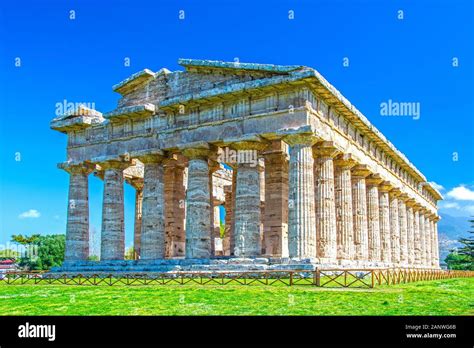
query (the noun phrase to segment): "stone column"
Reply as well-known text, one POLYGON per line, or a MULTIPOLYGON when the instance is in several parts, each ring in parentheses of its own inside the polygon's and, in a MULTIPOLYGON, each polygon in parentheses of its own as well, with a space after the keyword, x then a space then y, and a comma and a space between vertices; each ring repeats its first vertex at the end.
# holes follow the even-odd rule
POLYGON ((439 269, 440 268, 439 263, 439 249, 438 238, 437 223, 440 219, 440 217, 439 216, 435 216, 433 220, 433 230, 432 253, 433 251, 432 265, 435 269, 439 269))
POLYGON ((389 191, 394 187, 388 182, 383 182, 379 187, 379 223, 381 243, 381 261, 387 264, 391 264, 392 260, 391 236, 390 221, 390 206, 389 191))
POLYGON ((89 211, 88 188, 88 175, 95 169, 95 165, 87 163, 70 164, 66 162, 58 165, 58 167, 65 170, 70 174, 69 181, 68 209, 67 214, 65 253, 64 260, 69 261, 86 260, 89 256, 89 211))
POLYGON ((214 187, 215 185, 214 180, 214 176, 213 176, 216 171, 220 169, 220 165, 217 161, 209 160, 209 181, 210 203, 211 204, 210 211, 210 216, 211 222, 210 220, 211 230, 211 256, 216 256, 215 245, 215 239, 220 237, 220 218, 219 205, 215 203, 214 196, 214 187))
POLYGON ((424 216, 425 212, 425 208, 421 208, 419 212, 419 224, 420 244, 420 260, 422 268, 426 267, 426 247, 425 224, 425 220, 424 216))
POLYGON ((232 187, 233 186, 229 185, 224 187, 225 195, 225 201, 224 205, 226 214, 225 215, 225 233, 223 243, 224 255, 229 256, 231 255, 231 247, 230 243, 233 232, 233 222, 232 224, 233 216, 233 210, 232 212, 233 204, 232 191, 232 187))
POLYGON ((407 217, 407 242, 408 266, 412 267, 415 263, 415 243, 414 222, 414 212, 413 208, 416 202, 412 199, 408 199, 406 203, 407 217))
POLYGON ((366 165, 357 165, 352 170, 352 187, 353 209, 354 242, 354 259, 358 261, 368 261, 368 235, 367 212, 367 201, 366 184, 365 179, 370 173, 366 165))
POLYGON ((367 192, 367 208, 368 230, 368 260, 373 263, 381 261, 381 248, 380 225, 379 191, 378 187, 383 181, 379 174, 373 174, 366 178, 367 192))
POLYGON ((414 262, 416 266, 421 266, 422 262, 422 246, 421 242, 420 225, 420 220, 419 216, 420 212, 420 208, 418 204, 416 202, 413 206, 414 217, 413 221, 414 231, 414 262))
POLYGON ((398 206, 399 218, 400 244, 400 264, 404 267, 408 267, 408 227, 407 218, 406 201, 408 197, 406 194, 403 194, 398 197, 398 201, 399 207, 398 206))
POLYGON ((351 262, 354 253, 353 232, 353 221, 352 198, 351 168, 355 166, 356 162, 352 158, 351 154, 343 154, 336 157, 334 161, 335 191, 336 221, 337 247, 337 258, 343 263, 351 262))
POLYGON ((165 215, 166 252, 166 257, 180 257, 185 256, 185 190, 184 182, 185 176, 186 159, 180 155, 174 154, 163 161, 164 169, 164 183, 165 205, 164 211, 165 215))
POLYGON ((99 163, 100 167, 104 170, 104 186, 103 197, 102 220, 101 245, 101 260, 124 260, 125 244, 124 213, 124 183, 123 170, 130 166, 131 162, 119 160, 109 160, 104 162, 99 163))
POLYGON ((164 194, 163 153, 159 153, 147 154, 139 156, 139 160, 144 163, 144 183, 143 194, 142 217, 141 247, 140 251, 142 260, 161 259, 165 259, 165 244, 166 238, 164 224, 164 194))
POLYGON ((263 217, 264 231, 264 255, 274 257, 288 257, 288 156, 285 150, 286 144, 279 140, 272 142, 271 147, 263 153, 265 162, 265 212, 263 217))
POLYGON ((317 252, 317 256, 321 262, 335 262, 337 257, 336 213, 335 208, 334 175, 334 166, 333 159, 339 152, 336 148, 333 142, 322 142, 313 147, 314 165, 315 193, 316 238, 317 252))
POLYGON ((210 193, 209 170, 208 158, 212 154, 208 145, 203 144, 198 147, 191 147, 183 149, 183 154, 189 159, 188 170, 188 185, 186 197, 186 258, 209 258, 211 255, 211 210, 210 193))
POLYGON ((288 236, 289 242, 289 257, 294 258, 312 258, 316 257, 316 242, 314 184, 314 173, 313 169, 314 161, 312 151, 312 146, 317 140, 314 136, 307 134, 295 134, 286 136, 283 140, 289 144, 290 148, 289 179, 289 232, 288 236))
POLYGON ((135 200, 135 211, 134 234, 134 245, 135 259, 138 259, 140 255, 141 234, 142 218, 142 206, 143 192, 144 191, 136 189, 135 200))
POLYGON ((134 242, 133 246, 134 254, 134 259, 139 259, 140 255, 141 232, 142 218, 142 211, 143 189, 143 178, 135 177, 129 177, 125 176, 125 180, 135 189, 135 203, 134 226, 134 242))
POLYGON ((236 194, 237 172, 237 166, 233 164, 232 185, 231 190, 231 194, 230 209, 231 215, 229 219, 230 241, 230 255, 234 255, 236 243, 235 245, 236 238, 235 240, 235 208, 236 194))
MULTIPOLYGON (((234 255, 240 257, 255 257, 261 255, 261 236, 260 232, 261 216, 260 185, 260 176, 259 161, 246 161, 242 157, 237 164, 237 170, 234 217, 235 217, 234 229, 235 246, 234 255)), ((256 141, 240 141, 234 142, 230 145, 234 150, 241 151, 252 151, 253 155, 246 157, 250 159, 258 159, 258 152, 264 149, 267 145, 264 143, 256 141)), ((241 157, 247 156, 237 156, 241 157)))
POLYGON ((425 215, 425 251, 426 267, 431 268, 432 264, 432 257, 431 253, 432 239, 431 221, 430 215, 432 214, 428 211, 425 215))
POLYGON ((390 223, 391 229, 390 227, 391 233, 391 261, 394 266, 399 266, 400 262, 400 235, 399 214, 398 197, 401 193, 399 189, 395 188, 389 192, 390 204, 390 223))

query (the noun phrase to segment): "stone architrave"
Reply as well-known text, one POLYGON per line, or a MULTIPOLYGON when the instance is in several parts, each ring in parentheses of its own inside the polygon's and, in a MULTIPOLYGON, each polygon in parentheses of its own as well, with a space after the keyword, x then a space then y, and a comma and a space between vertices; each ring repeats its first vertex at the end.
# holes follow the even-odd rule
POLYGON ((159 151, 142 154, 136 156, 144 165, 144 181, 142 211, 142 223, 140 256, 142 260, 165 259, 165 244, 166 238, 164 224, 164 182, 163 165, 164 153, 159 151))
POLYGON ((289 180, 289 216, 288 220, 289 230, 288 236, 289 242, 289 258, 316 258, 316 248, 315 203, 314 176, 312 146, 317 142, 317 138, 310 134, 292 134, 284 137, 283 139, 290 147, 289 180))
POLYGON ((88 260, 89 255, 89 214, 88 181, 88 175, 94 171, 95 165, 88 163, 66 163, 58 164, 59 168, 63 169, 69 173, 69 189, 66 234, 65 252, 64 261, 70 261, 88 260))
POLYGON ((316 239, 317 251, 317 256, 321 261, 332 262, 336 261, 337 255, 336 213, 335 208, 334 171, 334 157, 340 153, 333 142, 323 142, 313 146, 314 166, 315 192, 316 239))
POLYGON ((406 201, 407 227, 407 248, 408 266, 413 266, 415 263, 415 241, 414 218, 414 208, 415 202, 412 198, 406 201))
POLYGON ((120 159, 112 159, 97 163, 104 171, 104 186, 103 197, 102 220, 101 245, 101 260, 123 260, 125 251, 124 207, 124 180, 123 171, 131 165, 131 161, 120 159))
MULTIPOLYGON (((261 255, 261 203, 260 180, 261 178, 259 161, 245 160, 245 156, 238 156, 237 171, 235 198, 235 206, 234 215, 235 219, 234 226, 234 238, 235 244, 234 255, 240 257, 255 257, 261 255)), ((232 142, 229 147, 237 151, 251 151, 255 154, 247 158, 258 159, 258 152, 263 150, 267 147, 267 143, 259 141, 242 140, 244 141, 232 142)))
POLYGON ((211 195, 209 177, 209 166, 208 162, 209 158, 213 153, 208 144, 203 143, 192 146, 183 149, 183 153, 188 159, 188 184, 186 196, 186 258, 209 258, 211 255, 211 205, 210 199, 211 195))
POLYGON ((367 209, 368 231, 368 260, 371 262, 377 262, 381 261, 381 248, 380 225, 379 191, 378 186, 383 181, 379 174, 373 174, 366 178, 367 194, 367 209))
POLYGON ((390 205, 389 192, 393 187, 389 182, 385 181, 379 185, 379 223, 381 243, 381 261, 387 264, 391 264, 392 260, 391 233, 390 214, 390 205))
POLYGON ((337 250, 337 259, 344 261, 348 261, 352 260, 354 252, 353 233, 353 221, 352 198, 351 168, 355 166, 356 162, 350 154, 341 154, 335 158, 334 163, 335 167, 334 171, 335 181, 335 194, 336 216, 337 250))
POLYGON ((394 266, 399 266, 400 262, 400 235, 399 212, 398 197, 401 193, 398 188, 394 188, 389 192, 390 206, 390 219, 391 241, 391 261, 394 266))
POLYGON ((399 206, 398 208, 399 218, 400 244, 400 264, 405 267, 409 265, 408 252, 408 229, 407 214, 406 201, 409 197, 405 194, 401 194, 398 198, 398 202, 399 206))
POLYGON ((353 213, 354 241, 354 259, 358 261, 368 261, 368 235, 367 210, 366 177, 371 174, 366 165, 358 165, 352 168, 351 176, 352 182, 353 213))
POLYGON ((263 219, 264 231, 264 243, 263 247, 264 251, 264 255, 275 257, 288 257, 288 173, 289 157, 285 150, 286 144, 279 140, 274 140, 269 148, 263 154, 265 162, 265 207, 263 219))

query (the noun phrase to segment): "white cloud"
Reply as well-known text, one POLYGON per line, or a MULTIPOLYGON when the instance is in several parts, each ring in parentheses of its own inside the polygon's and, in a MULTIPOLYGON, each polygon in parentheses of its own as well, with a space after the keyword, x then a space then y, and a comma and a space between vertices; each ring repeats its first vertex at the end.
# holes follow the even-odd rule
POLYGON ((30 210, 24 212, 20 214, 19 214, 18 218, 22 219, 27 218, 39 218, 41 214, 40 213, 40 212, 34 209, 30 209, 30 210))
POLYGON ((462 185, 457 187, 456 187, 451 190, 447 193, 447 197, 449 197, 456 200, 467 201, 474 201, 474 191, 469 189, 462 185))
POLYGON ((454 202, 444 202, 442 201, 439 205, 441 209, 460 209, 460 205, 458 203, 454 202))
POLYGON ((438 184, 435 182, 429 182, 430 185, 439 191, 445 190, 444 189, 444 187, 442 185, 438 184))

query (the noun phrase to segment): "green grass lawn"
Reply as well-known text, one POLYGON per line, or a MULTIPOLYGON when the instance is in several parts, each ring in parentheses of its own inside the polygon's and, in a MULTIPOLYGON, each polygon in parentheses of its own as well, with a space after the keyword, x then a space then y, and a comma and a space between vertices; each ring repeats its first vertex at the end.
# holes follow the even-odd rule
POLYGON ((434 281, 429 281, 389 286, 379 286, 373 289, 362 289, 318 288, 311 286, 294 286, 276 285, 272 286, 256 285, 245 286, 231 285, 152 285, 142 286, 107 285, 91 286, 61 285, 12 285, 0 284, 0 315, 474 315, 474 278, 462 278, 434 281))

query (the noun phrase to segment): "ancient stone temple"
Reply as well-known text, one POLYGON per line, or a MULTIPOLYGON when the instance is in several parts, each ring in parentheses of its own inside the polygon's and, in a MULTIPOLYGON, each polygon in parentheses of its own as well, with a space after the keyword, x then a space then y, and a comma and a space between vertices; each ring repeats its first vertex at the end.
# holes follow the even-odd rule
POLYGON ((114 86, 113 90, 121 95, 116 109, 106 113, 81 106, 52 120, 51 128, 68 135, 67 161, 58 165, 69 174, 69 199, 64 270, 114 270, 135 271, 247 269, 277 269, 327 267, 373 268, 378 267, 417 268, 439 268, 437 225, 437 202, 442 196, 411 163, 346 99, 315 70, 304 66, 288 66, 181 59, 179 63, 186 70, 171 72, 164 68, 156 72, 145 69, 114 86), (89 253, 89 221, 88 180, 91 173, 103 181, 101 261, 87 261, 89 253), (127 183, 136 189, 135 221, 124 221, 124 187, 127 183), (134 225, 135 260, 124 260, 125 223, 134 225))

